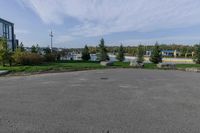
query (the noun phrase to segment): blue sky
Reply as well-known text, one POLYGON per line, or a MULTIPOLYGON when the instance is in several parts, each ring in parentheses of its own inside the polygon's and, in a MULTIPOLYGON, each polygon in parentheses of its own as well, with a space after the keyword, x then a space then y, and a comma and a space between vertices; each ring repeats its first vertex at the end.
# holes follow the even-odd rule
POLYGON ((0 0, 0 17, 15 23, 15 31, 17 38, 25 44, 25 46, 30 46, 34 44, 38 44, 41 46, 48 46, 50 42, 49 32, 53 29, 54 35, 54 46, 66 48, 77 47, 82 47, 86 44, 96 46, 102 37, 106 40, 107 45, 119 45, 122 43, 125 45, 136 45, 140 43, 147 44, 153 44, 157 41, 160 43, 165 43, 169 44, 173 43, 184 44, 194 44, 200 42, 200 0, 0 0))

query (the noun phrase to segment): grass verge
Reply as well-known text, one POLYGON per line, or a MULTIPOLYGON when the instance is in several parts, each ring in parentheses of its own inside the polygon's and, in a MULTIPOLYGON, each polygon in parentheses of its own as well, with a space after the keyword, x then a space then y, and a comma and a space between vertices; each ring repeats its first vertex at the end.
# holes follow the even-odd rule
MULTIPOLYGON (((99 62, 81 61, 57 61, 59 62, 49 63, 45 63, 40 65, 34 66, 14 66, 10 67, 8 66, 4 67, 0 66, 0 70, 8 70, 12 73, 34 73, 51 72, 56 72, 69 71, 73 71, 90 70, 98 69, 113 68, 133 68, 131 67, 130 67, 128 62, 115 62, 113 66, 109 67, 107 67, 101 66, 99 62)), ((192 68, 197 67, 195 68, 200 68, 200 64, 178 64, 177 67, 179 69, 192 68)), ((144 70, 145 69, 157 69, 156 64, 145 64, 144 70)))

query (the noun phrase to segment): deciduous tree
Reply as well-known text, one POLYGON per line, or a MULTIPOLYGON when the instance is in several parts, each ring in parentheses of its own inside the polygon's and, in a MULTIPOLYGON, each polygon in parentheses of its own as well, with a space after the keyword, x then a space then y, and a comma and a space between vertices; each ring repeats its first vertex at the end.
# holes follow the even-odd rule
POLYGON ((0 60, 3 66, 5 66, 5 64, 7 61, 8 63, 9 61, 10 67, 12 63, 12 59, 11 56, 12 58, 12 53, 11 49, 8 48, 7 41, 5 38, 0 38, 0 60))

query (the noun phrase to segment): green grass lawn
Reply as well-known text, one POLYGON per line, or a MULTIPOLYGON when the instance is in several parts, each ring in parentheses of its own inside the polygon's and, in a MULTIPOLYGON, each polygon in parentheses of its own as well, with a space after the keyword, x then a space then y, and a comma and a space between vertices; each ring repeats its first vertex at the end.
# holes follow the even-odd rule
POLYGON ((182 69, 187 68, 200 68, 200 64, 177 64, 177 66, 176 64, 177 68, 184 68, 182 69))
MULTIPOLYGON (((28 73, 37 72, 56 71, 71 71, 88 70, 98 69, 113 68, 133 68, 128 65, 131 63, 125 62, 115 62, 113 66, 109 66, 107 67, 101 66, 99 62, 81 61, 59 61, 57 62, 51 63, 47 63, 39 65, 33 66, 11 66, 13 67, 5 66, 7 67, 0 66, 0 70, 9 70, 9 71, 14 73, 17 72, 26 72, 28 73)), ((155 67, 155 65, 151 64, 145 64, 145 68, 150 69, 154 69, 155 67)))
MULTIPOLYGON (((176 68, 179 69, 192 68, 199 68, 200 70, 200 64, 176 64, 176 68)), ((145 69, 157 69, 157 68, 156 64, 148 63, 150 64, 145 64, 145 69)))
POLYGON ((45 63, 40 65, 32 66, 16 66, 8 67, 10 66, 4 67, 0 66, 0 70, 8 70, 12 72, 37 72, 54 71, 68 71, 66 70, 71 71, 81 70, 94 69, 101 69, 105 67, 101 66, 98 62, 91 62, 75 61, 58 61, 60 62, 50 63, 45 63))
MULTIPOLYGON (((134 67, 130 67, 130 63, 128 62, 115 62, 113 67, 116 68, 132 68, 134 67)), ((144 69, 156 69, 156 67, 157 69, 156 64, 148 63, 144 65, 144 69)))
MULTIPOLYGON (((57 61, 59 62, 40 64, 42 65, 30 66, 16 66, 8 67, 10 66, 4 67, 0 66, 0 70, 8 70, 13 73, 20 72, 30 73, 39 72, 47 72, 53 71, 51 72, 68 71, 72 71, 89 70, 97 69, 114 68, 133 68, 128 65, 131 63, 125 62, 115 62, 113 66, 109 67, 107 67, 101 66, 99 62, 81 61, 57 61)), ((182 68, 182 69, 186 68, 190 68, 195 67, 200 68, 200 64, 179 64, 178 63, 177 68, 182 68)), ((155 64, 145 64, 144 70, 145 69, 155 69, 157 68, 155 64)))

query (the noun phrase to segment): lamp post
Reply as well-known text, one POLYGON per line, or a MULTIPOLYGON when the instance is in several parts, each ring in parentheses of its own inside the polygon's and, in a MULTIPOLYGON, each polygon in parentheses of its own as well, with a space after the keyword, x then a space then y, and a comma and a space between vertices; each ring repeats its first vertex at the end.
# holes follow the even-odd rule
POLYGON ((50 48, 52 53, 53 49, 53 32, 51 31, 52 32, 48 35, 51 37, 51 47, 50 48))

